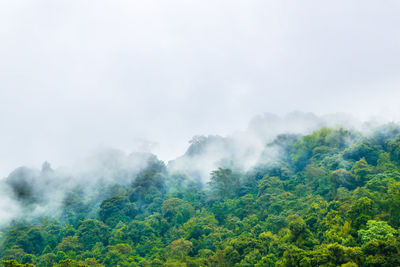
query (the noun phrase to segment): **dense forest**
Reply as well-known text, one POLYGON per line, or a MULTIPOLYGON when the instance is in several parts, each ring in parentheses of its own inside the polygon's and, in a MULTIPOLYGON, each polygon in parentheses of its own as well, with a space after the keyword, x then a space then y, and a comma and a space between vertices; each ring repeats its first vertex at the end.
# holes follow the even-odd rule
POLYGON ((45 203, 44 207, 50 207, 52 196, 40 191, 55 183, 61 174, 46 162, 40 171, 20 167, 2 181, 21 208, 21 214, 2 226, 0 252, 3 266, 349 266, 400 266, 400 125, 388 124, 367 132, 341 127, 323 127, 303 135, 286 133, 277 135, 274 139, 263 144, 259 159, 252 166, 244 168, 240 157, 235 157, 229 138, 213 136, 195 138, 183 158, 166 164, 153 155, 147 155, 145 164, 136 172, 127 168, 108 174, 122 178, 113 180, 97 179, 87 191, 84 184, 73 186, 65 180, 56 188, 68 188, 64 194, 57 193, 63 199, 48 212, 34 214, 30 212, 45 203), (200 177, 202 173, 172 166, 192 165, 200 157, 211 143, 228 151, 206 178, 200 177))

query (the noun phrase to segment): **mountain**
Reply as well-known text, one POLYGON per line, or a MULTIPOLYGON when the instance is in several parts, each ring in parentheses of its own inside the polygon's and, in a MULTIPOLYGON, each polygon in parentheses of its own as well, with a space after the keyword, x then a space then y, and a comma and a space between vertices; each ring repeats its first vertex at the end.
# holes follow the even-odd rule
POLYGON ((4 266, 286 266, 400 266, 400 125, 392 123, 379 126, 338 127, 311 115, 303 114, 302 129, 290 122, 294 117, 279 118, 268 115, 253 120, 248 130, 224 137, 215 135, 194 137, 184 155, 166 164, 150 153, 136 153, 129 155, 116 150, 105 151, 75 170, 55 169, 45 162, 41 170, 19 167, 1 182, 2 202, 0 211, 2 216, 0 255, 4 266))

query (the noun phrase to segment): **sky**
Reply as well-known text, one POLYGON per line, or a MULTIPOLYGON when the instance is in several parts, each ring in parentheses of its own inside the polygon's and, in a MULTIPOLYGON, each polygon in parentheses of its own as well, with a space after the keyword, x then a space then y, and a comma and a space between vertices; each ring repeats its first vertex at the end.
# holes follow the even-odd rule
POLYGON ((38 167, 46 160, 57 166, 68 165, 103 147, 113 147, 128 153, 132 151, 152 151, 165 161, 183 154, 192 136, 202 134, 226 134, 246 128, 252 117, 267 112, 282 114, 297 110, 319 114, 346 112, 363 120, 378 117, 396 121, 400 119, 400 0, 374 1, 366 0, 344 1, 285 1, 234 1, 196 0, 142 1, 6 0, 0 3, 0 177, 4 177, 17 166, 24 165, 38 167))

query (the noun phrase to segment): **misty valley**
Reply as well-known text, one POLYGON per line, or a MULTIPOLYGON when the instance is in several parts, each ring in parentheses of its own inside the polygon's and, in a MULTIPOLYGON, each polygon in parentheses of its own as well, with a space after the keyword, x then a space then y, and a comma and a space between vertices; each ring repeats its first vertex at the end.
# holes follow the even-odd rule
POLYGON ((24 167, 17 168, 0 181, 0 257, 4 266, 203 266, 400 266, 400 125, 393 123, 359 123, 336 117, 320 117, 310 114, 293 114, 282 118, 266 114, 252 120, 247 130, 223 137, 218 135, 194 136, 185 154, 168 162, 163 162, 151 153, 139 152, 128 154, 115 149, 107 149, 92 156, 78 166, 54 168, 46 161, 40 169, 24 167))

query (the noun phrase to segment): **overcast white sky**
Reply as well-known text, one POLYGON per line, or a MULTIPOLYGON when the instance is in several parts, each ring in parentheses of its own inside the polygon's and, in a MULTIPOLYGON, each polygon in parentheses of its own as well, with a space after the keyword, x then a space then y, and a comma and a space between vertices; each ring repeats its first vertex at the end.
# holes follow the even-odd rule
POLYGON ((109 146, 128 151, 140 149, 142 139, 157 143, 153 150, 165 160, 183 153, 190 138, 196 134, 226 134, 236 130, 245 129, 252 116, 265 112, 283 113, 299 110, 321 114, 346 111, 365 120, 374 115, 398 121, 400 113, 400 0, 372 1, 367 0, 351 1, 281 1, 220 1, 210 0, 188 1, 184 0, 152 1, 78 1, 4 0, 0 5, 0 178, 19 165, 39 166, 46 159, 56 166, 67 164, 100 146, 109 146))

